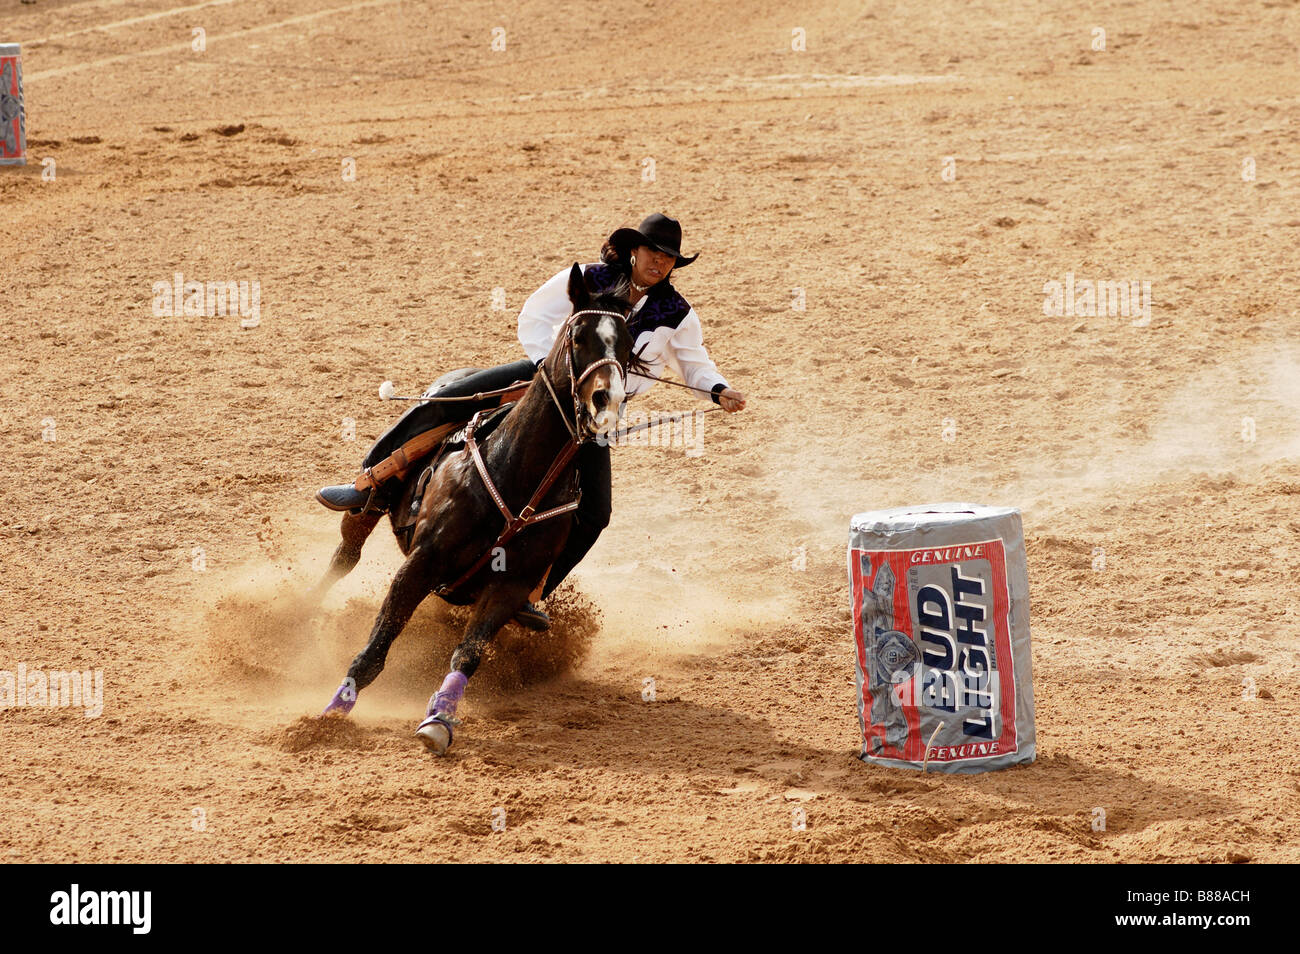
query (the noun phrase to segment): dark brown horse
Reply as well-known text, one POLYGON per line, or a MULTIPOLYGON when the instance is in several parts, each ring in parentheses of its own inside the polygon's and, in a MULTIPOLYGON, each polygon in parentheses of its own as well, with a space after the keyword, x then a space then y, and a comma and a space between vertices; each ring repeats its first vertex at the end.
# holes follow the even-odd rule
MULTIPOLYGON (((488 643, 543 582, 568 535, 578 486, 573 454, 581 442, 610 438, 619 421, 629 365, 638 366, 624 318, 631 309, 626 299, 610 296, 593 298, 576 263, 570 275, 568 293, 574 308, 541 368, 519 401, 484 439, 469 439, 464 450, 449 452, 437 463, 424 488, 412 534, 395 533, 406 559, 394 578, 364 649, 357 655, 325 713, 348 713, 360 691, 381 674, 389 648, 419 604, 432 592, 457 605, 474 604, 464 637, 451 658, 451 671, 431 700, 417 734, 430 750, 442 755, 451 742, 456 706, 488 643)), ((319 597, 358 562, 362 544, 380 519, 377 513, 345 514, 340 545, 314 596, 319 597)), ((411 505, 422 468, 415 468, 406 478, 399 504, 392 509, 394 531, 411 505)))

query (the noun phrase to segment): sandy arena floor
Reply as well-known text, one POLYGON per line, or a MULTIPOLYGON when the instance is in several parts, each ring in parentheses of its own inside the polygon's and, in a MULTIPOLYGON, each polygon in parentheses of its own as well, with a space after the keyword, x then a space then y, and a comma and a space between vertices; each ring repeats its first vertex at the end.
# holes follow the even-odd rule
MULTIPOLYGON (((968 3, 957 0, 805 4, 646 2, 511 4, 398 0, 214 0, 170 8, 164 0, 0 0, 0 41, 23 43, 30 165, 0 170, 4 296, 0 416, 9 476, 0 487, 0 669, 102 669, 104 714, 31 707, 0 710, 0 861, 1300 861, 1300 346, 1297 295, 1300 8, 1293 2, 968 3), (312 723, 362 642, 400 556, 385 526, 314 624, 291 611, 337 541, 337 520, 311 499, 317 486, 345 478, 399 409, 376 398, 383 379, 413 390, 450 368, 516 359, 514 318, 525 296, 563 265, 593 260, 604 234, 660 208, 680 218, 699 261, 675 280, 703 317, 709 350, 751 407, 707 418, 704 454, 634 446, 615 453, 615 516, 543 641, 511 628, 470 688, 453 754, 431 759, 410 735, 457 639, 456 618, 429 601, 345 726, 312 723), (1039 760, 975 778, 917 774, 860 763, 844 552, 850 515, 864 509, 956 499, 1022 507, 1030 562, 1039 760), (1066 277, 1151 282, 1152 318, 1044 316, 1043 284, 1066 277), (260 282, 260 317, 154 317, 152 286, 185 278, 260 282)), ((641 409, 693 406, 660 387, 641 409)))

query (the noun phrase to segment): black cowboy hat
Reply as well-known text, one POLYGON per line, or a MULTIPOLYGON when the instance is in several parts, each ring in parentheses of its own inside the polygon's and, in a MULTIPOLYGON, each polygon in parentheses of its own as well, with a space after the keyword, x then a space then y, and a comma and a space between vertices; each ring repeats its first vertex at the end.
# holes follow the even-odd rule
POLYGON ((680 268, 689 265, 698 257, 698 253, 688 258, 681 255, 680 249, 682 234, 681 226, 678 221, 660 213, 653 213, 645 218, 637 228, 619 228, 609 236, 609 244, 619 251, 621 257, 626 258, 629 249, 644 245, 674 256, 676 260, 675 267, 680 268))

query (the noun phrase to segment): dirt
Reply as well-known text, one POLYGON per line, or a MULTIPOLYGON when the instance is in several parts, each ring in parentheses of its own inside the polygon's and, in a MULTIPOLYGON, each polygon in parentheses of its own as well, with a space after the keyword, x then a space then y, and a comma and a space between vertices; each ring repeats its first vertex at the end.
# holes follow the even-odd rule
MULTIPOLYGON (((1139 2, 1098 6, 815 2, 795 12, 759 3, 556 3, 434 5, 403 0, 242 0, 184 9, 128 0, 0 1, 5 40, 23 43, 30 165, 0 169, 0 254, 5 282, 0 415, 8 477, 0 487, 0 668, 103 670, 103 714, 35 706, 0 709, 0 859, 14 861, 1300 861, 1300 608, 1300 379, 1295 261, 1300 219, 1295 4, 1139 2), (397 411, 376 396, 384 379, 409 392, 451 369, 517 359, 513 320, 526 295, 563 266, 593 259, 605 234, 656 209, 680 217, 695 263, 674 279, 701 314, 710 351, 750 408, 705 419, 703 454, 640 446, 615 451, 615 516, 541 639, 511 626, 470 686, 450 756, 431 758, 412 735, 458 636, 457 612, 427 603, 347 722, 316 719, 366 636, 399 554, 382 526, 357 570, 310 619, 298 604, 336 543, 337 521, 311 499, 317 486, 346 478, 397 411), (979 776, 922 775, 860 763, 844 548, 853 512, 944 499, 1020 506, 1028 542, 1039 757, 1032 765, 979 776), (1044 314, 1045 283, 1078 279, 1151 282, 1151 317, 1044 314), (184 279, 260 282, 259 315, 156 315, 154 284, 184 279)), ((659 387, 641 409, 689 407, 683 392, 659 387)))

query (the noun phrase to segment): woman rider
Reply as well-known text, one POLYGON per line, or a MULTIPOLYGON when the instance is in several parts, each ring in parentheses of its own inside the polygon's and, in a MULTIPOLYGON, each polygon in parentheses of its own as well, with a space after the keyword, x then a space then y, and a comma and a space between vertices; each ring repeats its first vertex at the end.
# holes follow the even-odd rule
MULTIPOLYGON (((746 397, 730 387, 704 349, 701 323, 694 309, 668 281, 671 273, 692 263, 699 255, 686 258, 680 254, 681 230, 678 221, 658 213, 646 217, 636 229, 620 228, 602 246, 600 263, 582 266, 585 279, 593 294, 612 293, 627 298, 634 306, 627 323, 636 351, 657 377, 665 365, 730 413, 744 409, 746 397)), ((527 357, 522 360, 472 374, 438 389, 438 397, 471 396, 531 379, 548 354, 557 333, 572 312, 566 288, 570 269, 562 269, 526 300, 518 319, 518 335, 527 357)), ((541 596, 548 597, 591 548, 609 520, 612 507, 609 444, 584 443, 576 458, 582 495, 567 542, 549 573, 541 596)), ((467 419, 477 410, 495 405, 500 398, 493 397, 474 401, 417 404, 378 440, 363 462, 363 474, 390 457, 411 438, 438 425, 467 419)), ((387 497, 401 481, 360 491, 353 483, 326 487, 316 494, 320 502, 332 510, 385 510, 395 503, 387 497)), ((534 629, 547 629, 548 615, 529 602, 515 620, 534 629)), ((654 380, 632 372, 626 385, 629 398, 652 388, 654 380)))

